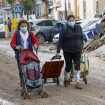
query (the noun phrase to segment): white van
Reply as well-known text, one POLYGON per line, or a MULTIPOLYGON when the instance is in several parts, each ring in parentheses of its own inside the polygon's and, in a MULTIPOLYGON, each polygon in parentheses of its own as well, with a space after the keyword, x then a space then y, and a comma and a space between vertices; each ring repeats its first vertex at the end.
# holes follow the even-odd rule
POLYGON ((4 23, 3 18, 4 17, 0 16, 0 37, 4 37, 3 38, 5 37, 5 24, 4 23))

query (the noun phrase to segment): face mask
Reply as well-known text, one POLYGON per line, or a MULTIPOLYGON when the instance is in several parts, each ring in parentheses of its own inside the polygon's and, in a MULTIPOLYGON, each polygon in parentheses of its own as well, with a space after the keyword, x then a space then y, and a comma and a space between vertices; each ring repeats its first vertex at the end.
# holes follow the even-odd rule
POLYGON ((75 22, 68 22, 68 25, 72 27, 73 26, 75 25, 75 22))
POLYGON ((27 31, 27 27, 22 27, 19 29, 23 32, 26 32, 27 31))

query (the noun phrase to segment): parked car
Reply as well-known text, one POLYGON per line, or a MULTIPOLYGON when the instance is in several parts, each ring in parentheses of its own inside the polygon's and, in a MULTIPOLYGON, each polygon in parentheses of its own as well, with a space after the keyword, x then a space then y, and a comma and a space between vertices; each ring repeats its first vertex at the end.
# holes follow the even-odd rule
POLYGON ((94 19, 90 19, 86 20, 88 19, 85 20, 80 24, 83 30, 84 30, 90 26, 92 24, 102 19, 100 18, 92 18, 94 19))
POLYGON ((29 21, 30 23, 30 30, 33 31, 39 42, 40 43, 44 43, 46 41, 51 41, 52 39, 51 34, 50 36, 50 31, 58 21, 53 19, 38 19, 29 21))
POLYGON ((77 23, 75 24, 80 24, 86 21, 85 19, 83 19, 75 21, 77 23))
POLYGON ((60 31, 61 27, 66 25, 68 23, 65 21, 60 21, 62 22, 57 22, 54 27, 50 30, 50 33, 53 40, 54 35, 58 34, 60 31))
MULTIPOLYGON (((84 23, 85 26, 83 27, 83 38, 85 43, 93 35, 97 34, 97 31, 96 31, 96 23, 100 23, 101 22, 101 19, 98 19, 97 21, 94 22, 93 21, 89 23, 89 22, 86 21, 86 23, 89 24, 87 25, 84 23), (91 23, 91 24, 90 23, 91 23), (90 25, 89 25, 90 24, 90 25)), ((53 43, 58 43, 58 40, 59 40, 59 33, 57 34, 53 37, 53 43)))
POLYGON ((59 33, 57 34, 53 37, 53 43, 57 44, 59 39, 59 33))
POLYGON ((0 37, 3 37, 4 39, 5 35, 5 27, 4 23, 3 18, 4 17, 0 16, 0 37))
POLYGON ((92 35, 97 35, 96 24, 98 24, 102 21, 100 20, 99 20, 95 22, 83 30, 83 35, 85 43, 92 35))
MULTIPOLYGON (((52 28, 50 32, 52 37, 53 37, 60 32, 60 30, 62 26, 66 26, 67 22, 68 21, 60 21, 62 22, 57 22, 54 27, 53 30, 52 28)), ((85 21, 83 20, 78 20, 77 19, 76 24, 80 24, 85 21)))

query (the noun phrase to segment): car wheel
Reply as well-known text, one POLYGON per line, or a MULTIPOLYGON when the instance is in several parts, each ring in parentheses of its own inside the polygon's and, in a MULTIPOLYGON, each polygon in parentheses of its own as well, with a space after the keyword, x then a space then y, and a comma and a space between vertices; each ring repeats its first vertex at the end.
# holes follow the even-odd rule
POLYGON ((43 34, 39 34, 36 36, 40 44, 43 44, 45 41, 45 36, 43 34))

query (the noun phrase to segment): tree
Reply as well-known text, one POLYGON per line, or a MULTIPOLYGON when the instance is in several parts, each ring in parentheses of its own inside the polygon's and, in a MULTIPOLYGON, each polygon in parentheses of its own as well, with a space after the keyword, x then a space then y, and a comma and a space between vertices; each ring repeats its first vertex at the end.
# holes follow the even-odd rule
POLYGON ((28 14, 29 16, 30 12, 32 9, 36 4, 36 0, 19 0, 22 6, 22 10, 23 10, 27 12, 27 20, 28 18, 28 14))
MULTIPOLYGON (((27 16, 27 20, 28 18, 28 14, 29 16, 31 9, 32 11, 33 6, 34 8, 36 4, 36 0, 18 0, 20 3, 22 7, 22 14, 24 9, 25 12, 26 10, 27 16)), ((13 7, 14 9, 14 4, 16 0, 8 0, 9 5, 10 4, 12 9, 14 10, 13 7)), ((13 10, 13 12, 14 12, 14 11, 13 10)))
POLYGON ((16 0, 7 0, 10 5, 11 5, 12 13, 14 13, 14 9, 12 8, 14 8, 14 4, 16 0))
POLYGON ((16 0, 7 0, 10 5, 13 6, 13 4, 14 4, 16 0))

